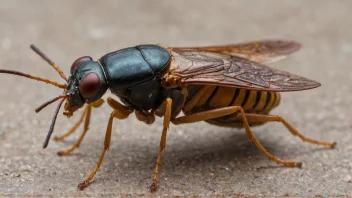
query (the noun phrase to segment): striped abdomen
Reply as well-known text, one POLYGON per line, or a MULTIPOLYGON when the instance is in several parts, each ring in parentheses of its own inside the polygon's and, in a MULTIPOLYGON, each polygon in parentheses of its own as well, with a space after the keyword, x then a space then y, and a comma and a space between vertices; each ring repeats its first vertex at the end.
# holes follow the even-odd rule
MULTIPOLYGON (((189 94, 186 103, 192 99, 197 93, 203 92, 200 98, 196 104, 191 110, 185 111, 185 114, 189 114, 197 112, 209 110, 223 107, 232 106, 241 106, 246 113, 250 113, 267 114, 280 103, 280 95, 278 92, 256 91, 245 89, 227 87, 211 86, 193 86, 188 88, 188 92, 189 94)), ((242 127, 242 121, 237 115, 239 114, 234 114, 226 116, 220 118, 209 120, 207 122, 218 125, 223 126, 242 127)))

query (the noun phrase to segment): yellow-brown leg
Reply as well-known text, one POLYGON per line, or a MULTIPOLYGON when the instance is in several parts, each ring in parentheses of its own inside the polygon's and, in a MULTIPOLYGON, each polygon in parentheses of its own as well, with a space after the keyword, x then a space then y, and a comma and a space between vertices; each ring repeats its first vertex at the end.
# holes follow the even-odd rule
POLYGON ((83 120, 88 110, 89 106, 90 105, 87 105, 84 110, 80 118, 77 122, 68 132, 61 136, 55 136, 54 139, 56 141, 60 141, 65 140, 63 139, 69 136, 74 133, 79 126, 83 120))
MULTIPOLYGON (((57 136, 53 139, 56 141, 60 141, 65 140, 63 139, 74 133, 81 123, 87 112, 89 107, 88 106, 90 105, 87 105, 80 118, 77 122, 68 132, 61 136, 57 136)), ((98 100, 90 104, 92 106, 95 108, 97 108, 101 106, 104 102, 104 100, 102 99, 98 99, 98 100)))
POLYGON ((132 107, 126 106, 125 106, 117 101, 110 97, 108 97, 107 102, 112 109, 116 110, 116 117, 119 119, 124 119, 128 117, 134 110, 132 107))
POLYGON ((89 183, 93 178, 100 166, 103 160, 106 151, 109 149, 110 145, 111 136, 113 120, 114 118, 123 119, 127 118, 128 116, 131 112, 128 107, 126 107, 121 104, 115 100, 109 97, 108 100, 108 104, 115 109, 114 110, 110 115, 107 127, 106 132, 104 143, 104 147, 96 166, 92 172, 86 180, 78 185, 78 188, 81 190, 88 186, 89 183))
POLYGON ((101 107, 103 105, 104 101, 104 99, 100 99, 102 98, 99 99, 96 101, 92 103, 91 102, 92 107, 97 108, 101 107))
POLYGON ((138 120, 143 122, 149 125, 154 123, 155 119, 155 115, 153 111, 145 112, 147 111, 136 110, 135 113, 136 117, 138 120))
POLYGON ((193 107, 197 105, 197 104, 202 97, 205 92, 210 89, 211 89, 215 88, 212 86, 203 86, 189 101, 185 104, 183 108, 184 112, 189 112, 193 107))
POLYGON ((69 149, 65 151, 59 151, 57 154, 60 156, 68 155, 69 154, 75 150, 75 149, 79 147, 83 139, 84 138, 89 126, 91 113, 91 108, 92 108, 90 104, 88 104, 86 110, 87 108, 86 116, 85 120, 84 127, 83 131, 77 142, 69 149))
POLYGON ((163 150, 164 150, 166 145, 166 141, 167 131, 169 127, 171 116, 172 111, 171 113, 172 100, 169 98, 167 98, 166 101, 167 104, 164 116, 163 129, 161 137, 158 155, 157 159, 156 166, 153 178, 153 181, 150 187, 151 192, 155 192, 157 188, 158 176, 159 169, 161 161, 162 155, 163 150))
POLYGON ((247 134, 249 141, 254 143, 260 151, 264 153, 268 158, 280 164, 291 167, 301 167, 302 163, 300 162, 285 161, 280 159, 279 158, 272 155, 268 152, 266 150, 259 142, 251 131, 244 110, 239 106, 230 106, 232 107, 227 107, 215 109, 197 113, 192 114, 177 118, 173 121, 171 121, 175 124, 178 124, 189 123, 207 120, 217 118, 231 114, 239 111, 244 125, 245 130, 247 134))
POLYGON ((69 132, 73 133, 74 131, 78 126, 82 120, 81 120, 83 117, 83 115, 86 115, 83 132, 77 142, 69 149, 65 151, 59 151, 57 154, 60 156, 68 155, 69 154, 79 147, 89 128, 89 127, 91 112, 92 107, 98 108, 99 107, 103 104, 104 100, 102 99, 97 100, 97 101, 87 105, 87 106, 83 114, 82 113, 82 117, 80 120, 69 132), (73 131, 71 130, 74 129, 73 131))
POLYGON ((247 119, 249 123, 260 123, 272 121, 280 122, 285 125, 285 126, 294 136, 298 136, 302 141, 305 141, 314 144, 327 146, 331 148, 334 148, 336 144, 335 142, 331 142, 319 141, 312 139, 306 137, 302 135, 294 128, 287 122, 281 117, 276 115, 255 114, 246 114, 247 119))

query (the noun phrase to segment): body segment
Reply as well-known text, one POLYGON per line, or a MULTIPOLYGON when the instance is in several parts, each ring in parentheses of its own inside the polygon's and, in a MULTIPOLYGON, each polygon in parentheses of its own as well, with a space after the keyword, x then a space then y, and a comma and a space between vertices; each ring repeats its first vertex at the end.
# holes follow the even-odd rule
MULTIPOLYGON (((267 114, 273 109, 279 105, 280 101, 280 93, 276 92, 259 91, 255 91, 246 89, 227 87, 213 86, 191 86, 186 89, 189 90, 187 99, 185 105, 189 102, 195 94, 203 89, 207 90, 202 94, 200 99, 195 106, 191 109, 184 109, 185 115, 196 113, 208 110, 232 106, 241 106, 245 113, 267 114)), ((243 127, 243 121, 238 117, 238 113, 210 120, 207 120, 207 122, 213 124, 221 126, 236 127, 243 127)), ((254 124, 258 126, 258 123, 254 124)), ((248 124, 252 125, 251 123, 248 124)))

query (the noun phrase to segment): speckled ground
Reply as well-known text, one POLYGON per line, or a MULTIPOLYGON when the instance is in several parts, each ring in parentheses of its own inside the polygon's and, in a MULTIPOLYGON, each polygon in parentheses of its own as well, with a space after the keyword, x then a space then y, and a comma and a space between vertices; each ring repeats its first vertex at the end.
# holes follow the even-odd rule
MULTIPOLYGON (((335 140, 338 148, 331 150, 305 143, 294 137, 279 123, 269 123, 261 127, 253 128, 254 133, 269 152, 284 159, 304 162, 302 169, 285 168, 269 160, 252 145, 248 143, 244 130, 221 128, 201 123, 170 127, 167 145, 160 174, 160 188, 156 195, 254 195, 276 196, 352 195, 352 64, 352 25, 351 0, 333 1, 325 0, 215 1, 151 1, 68 1, 28 1, 2 0, 0 4, 0 68, 19 70, 61 82, 60 78, 51 68, 29 49, 29 44, 35 43, 67 73, 72 62, 81 55, 91 55, 96 59, 108 52, 125 47, 148 43, 154 43, 171 46, 193 46, 223 44, 262 39, 279 38, 297 40, 303 44, 302 50, 289 58, 271 66, 314 79, 322 83, 322 87, 314 90, 282 94, 282 104, 272 113, 282 116, 306 136, 321 140, 335 140)), ((91 185, 83 191, 77 190, 77 184, 85 179, 94 167, 102 148, 108 115, 111 111, 107 105, 99 109, 94 109, 90 130, 80 148, 68 157, 57 157, 56 152, 70 147, 78 137, 78 133, 63 142, 52 142, 44 151, 41 146, 47 132, 55 106, 50 106, 37 115, 33 109, 43 102, 62 93, 56 88, 10 75, 1 75, 0 104, 0 196, 84 196, 151 195, 148 190, 152 178, 163 121, 159 118, 152 127, 136 121, 133 115, 127 120, 115 122, 111 148, 91 185)), ((55 134, 63 134, 78 119, 77 115, 69 120, 58 117, 55 134)))

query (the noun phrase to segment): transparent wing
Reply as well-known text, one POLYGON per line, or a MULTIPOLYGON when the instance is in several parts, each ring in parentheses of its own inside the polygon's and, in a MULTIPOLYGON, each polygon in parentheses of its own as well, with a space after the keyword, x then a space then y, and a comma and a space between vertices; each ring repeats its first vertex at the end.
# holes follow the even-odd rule
POLYGON ((230 55, 236 56, 248 59, 256 62, 267 63, 278 61, 287 57, 288 55, 297 51, 301 48, 301 44, 297 42, 293 41, 281 40, 264 40, 258 41, 248 42, 230 45, 217 46, 199 47, 179 47, 171 48, 172 50, 181 51, 203 51, 212 52, 230 55))

